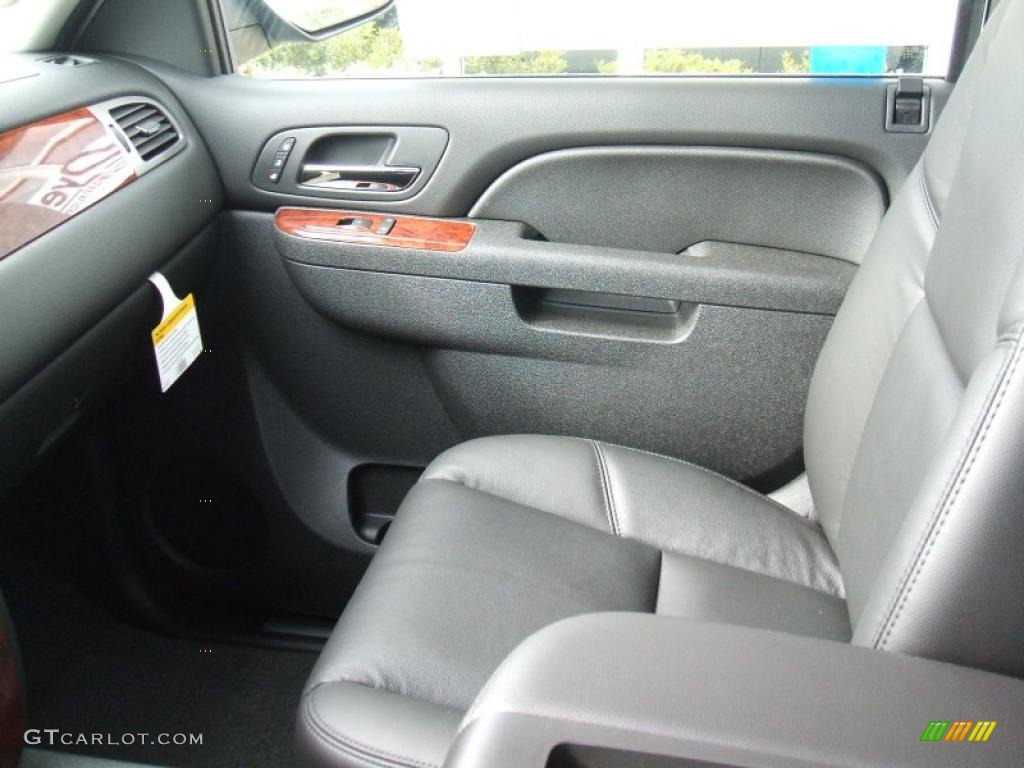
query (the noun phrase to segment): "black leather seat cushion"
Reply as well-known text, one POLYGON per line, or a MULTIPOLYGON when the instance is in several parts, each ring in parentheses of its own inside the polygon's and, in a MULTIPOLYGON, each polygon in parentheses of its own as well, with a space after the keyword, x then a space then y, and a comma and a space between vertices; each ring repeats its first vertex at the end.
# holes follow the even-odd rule
POLYGON ((300 745, 317 765, 439 765, 462 716, 501 661, 528 635, 558 620, 579 614, 608 611, 634 611, 730 622, 848 641, 850 626, 836 560, 820 528, 762 495, 698 466, 636 450, 572 438, 517 436, 475 440, 450 450, 431 465, 407 499, 312 674, 300 714, 300 745))

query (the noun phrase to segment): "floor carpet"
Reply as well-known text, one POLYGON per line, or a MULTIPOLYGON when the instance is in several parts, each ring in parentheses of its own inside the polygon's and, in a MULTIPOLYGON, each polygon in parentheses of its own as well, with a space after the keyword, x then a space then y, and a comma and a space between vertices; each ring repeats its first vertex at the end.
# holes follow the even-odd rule
POLYGON ((161 636, 120 622, 83 597, 75 588, 21 563, 13 564, 7 559, 0 576, 21 648, 26 673, 30 728, 58 728, 65 733, 109 734, 122 742, 121 734, 202 734, 202 745, 184 746, 150 744, 55 747, 67 751, 159 765, 204 768, 285 768, 296 764, 292 751, 293 725, 299 694, 315 659, 315 654, 200 643, 161 636))
POLYGON ((55 728, 69 734, 109 734, 113 740, 124 741, 123 734, 201 734, 202 744, 187 746, 145 744, 91 745, 40 747, 127 761, 184 768, 287 768, 296 764, 293 749, 294 720, 301 689, 317 655, 313 653, 205 643, 160 635, 122 621, 103 607, 102 549, 90 537, 93 511, 73 479, 51 474, 47 481, 5 500, 0 509, 0 590, 6 599, 20 645, 26 676, 30 728, 55 728))

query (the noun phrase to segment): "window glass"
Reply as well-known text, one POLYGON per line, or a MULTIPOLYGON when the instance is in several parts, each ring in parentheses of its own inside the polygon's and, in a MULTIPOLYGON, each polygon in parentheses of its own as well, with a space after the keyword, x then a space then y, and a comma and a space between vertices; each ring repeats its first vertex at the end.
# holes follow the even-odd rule
POLYGON ((348 20, 368 13, 380 5, 379 0, 262 0, 277 13, 302 29, 308 31, 316 31, 331 27, 348 20))
MULTIPOLYGON (((807 75, 919 73, 944 77, 949 62, 958 0, 639 0, 598 2, 582 0, 399 0, 395 7, 372 22, 320 42, 283 44, 238 67, 242 74, 257 77, 360 77, 562 75, 786 74, 807 75)), ((275 6, 309 0, 272 0, 275 6)), ((349 3, 353 0, 316 0, 321 6, 326 2, 349 3)))

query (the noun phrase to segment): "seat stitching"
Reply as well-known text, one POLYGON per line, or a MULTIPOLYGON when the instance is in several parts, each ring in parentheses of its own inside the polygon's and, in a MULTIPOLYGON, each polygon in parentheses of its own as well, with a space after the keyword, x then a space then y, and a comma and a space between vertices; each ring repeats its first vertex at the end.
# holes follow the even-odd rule
POLYGON ((426 762, 368 745, 358 740, 342 734, 328 724, 315 710, 311 696, 307 696, 306 709, 309 720, 318 730, 310 730, 313 734, 326 744, 377 762, 422 768, 438 768, 435 764, 426 762), (329 739, 337 740, 338 744, 333 744, 329 739))
POLYGON ((608 519, 611 533, 615 535, 621 535, 615 508, 614 497, 606 462, 605 456, 598 441, 594 440, 590 440, 594 450, 608 519))
MULTIPOLYGON (((613 447, 648 455, 656 458, 675 462, 711 475, 779 509, 785 514, 801 524, 822 534, 820 525, 815 521, 804 518, 780 503, 720 474, 684 460, 647 451, 614 444, 602 443, 606 447, 613 447)), ((803 581, 796 581, 738 565, 726 559, 718 560, 701 555, 687 549, 667 548, 638 537, 626 535, 620 531, 617 535, 663 552, 670 552, 690 557, 696 557, 738 569, 779 579, 827 594, 842 597, 843 593, 841 580, 836 591, 822 588, 803 581)), ((575 524, 595 530, 601 531, 602 529, 591 523, 565 516, 562 512, 543 509, 488 489, 477 488, 456 478, 435 476, 419 482, 448 483, 532 509, 544 514, 555 515, 575 524)), ((591 439, 575 438, 570 439, 594 443, 591 439)), ((603 530, 606 534, 612 531, 603 530)))
POLYGON ((715 477, 740 490, 772 505, 784 511, 795 519, 808 524, 812 523, 781 503, 731 478, 697 464, 681 459, 642 449, 604 442, 605 446, 634 452, 677 463, 715 477))
MULTIPOLYGON (((807 582, 772 573, 732 562, 725 558, 721 559, 684 549, 667 548, 659 549, 663 563, 665 555, 671 555, 727 567, 741 572, 745 574, 751 574, 790 585, 813 591, 845 602, 846 598, 843 592, 834 592, 807 582)), ((842 590, 841 574, 839 586, 842 590)))
MULTIPOLYGON (((872 645, 877 648, 888 624, 895 612, 904 589, 910 578, 919 557, 926 546, 929 532, 933 528, 936 518, 945 500, 949 495, 959 475, 960 468, 964 465, 972 445, 974 438, 984 421, 988 407, 981 409, 971 426, 970 435, 961 448, 955 464, 957 469, 950 474, 943 487, 938 503, 915 548, 912 556, 908 561, 899 578, 898 585, 876 625, 872 645)), ((984 399, 985 404, 990 402, 1001 380, 1001 375, 994 378, 984 399)), ((1009 363, 1009 357, 1002 367, 1004 369, 1009 363)), ((1003 342, 997 340, 997 346, 1003 342)))
POLYGON ((457 479, 442 477, 432 477, 417 482, 424 483, 446 483, 460 487, 472 492, 478 493, 517 505, 543 514, 557 517, 573 524, 604 533, 609 533, 607 526, 603 529, 589 521, 580 520, 563 510, 546 509, 526 501, 514 498, 508 494, 501 494, 491 489, 480 488, 461 481, 457 479))
POLYGON ((378 684, 370 679, 344 675, 319 681, 314 687, 309 690, 309 694, 325 685, 338 684, 354 685, 373 690, 391 694, 414 700, 420 703, 435 706, 446 706, 424 696, 402 690, 399 686, 391 687, 386 680, 378 684))
MULTIPOLYGON (((636 536, 620 533, 619 536, 630 541, 634 541, 665 554, 670 553, 703 560, 726 566, 747 572, 762 575, 769 578, 773 578, 841 598, 843 597, 841 580, 839 584, 840 591, 836 592, 801 581, 797 581, 778 575, 774 575, 761 570, 754 569, 734 563, 727 559, 715 559, 685 548, 676 548, 654 543, 636 536)), ((536 511, 542 514, 559 516, 560 513, 548 511, 489 492, 464 486, 451 479, 441 478, 432 478, 425 482, 448 483, 458 485, 472 491, 495 497, 536 511)), ((779 504, 782 509, 801 522, 821 533, 820 528, 817 524, 800 517, 784 506, 779 504)), ((606 530, 602 530, 589 523, 574 519, 563 518, 573 525, 576 525, 604 533, 610 533, 606 530)), ((351 682, 362 685, 369 685, 365 682, 357 680, 348 681, 343 679, 342 682, 351 682)), ((650 455, 670 459, 673 457, 662 457, 658 454, 650 455)), ((755 491, 749 491, 757 496, 755 491)), ((390 690, 386 688, 382 690, 390 690)))
MULTIPOLYGON (((689 461, 643 449, 602 441, 601 446, 625 450, 680 464, 712 476, 783 511, 794 519, 812 527, 821 528, 816 522, 805 518, 776 500, 724 475, 689 461)), ((471 483, 464 475, 456 476, 454 472, 452 477, 444 477, 439 475, 421 479, 420 482, 429 481, 438 481, 449 482, 499 498, 526 506, 533 506, 523 501, 498 493, 491 489, 481 488, 471 483)), ((598 441, 576 437, 566 437, 565 439, 585 441, 593 444, 596 455, 598 441)), ((602 487, 603 495, 606 490, 602 487)))
POLYGON ((1017 337, 1024 333, 1024 317, 1014 322, 1001 334, 997 340, 997 345, 1001 343, 1013 343, 1017 337))
POLYGON ((919 177, 919 186, 922 193, 926 211, 933 228, 937 230, 939 226, 937 213, 935 209, 930 189, 927 183, 924 166, 922 165, 919 177))
POLYGON ((326 745, 381 764, 390 765, 412 766, 416 768, 437 768, 437 764, 424 762, 411 757, 400 755, 368 745, 358 740, 342 734, 327 724, 316 711, 313 704, 311 693, 306 696, 305 709, 309 722, 315 727, 309 730, 317 739, 326 745))
MULTIPOLYGON (((403 761, 386 760, 377 758, 370 754, 349 747, 343 744, 332 741, 312 726, 308 731, 313 738, 335 753, 339 753, 344 758, 355 759, 361 763, 365 763, 382 768, 394 768, 398 765, 402 768, 420 768, 420 766, 411 766, 403 761)), ((429 768, 437 768, 435 765, 429 768)))
POLYGON ((887 613, 873 643, 874 647, 881 649, 885 648, 932 551, 955 503, 979 454, 1006 394, 1024 350, 1019 336, 1015 341, 1015 348, 1012 355, 1003 366, 1002 370, 986 397, 990 404, 983 409, 981 417, 974 427, 965 447, 967 455, 965 464, 963 458, 957 463, 962 466, 951 476, 939 505, 917 548, 917 552, 903 578, 894 598, 894 604, 887 613), (998 386, 998 392, 993 400, 993 394, 998 386), (910 569, 913 574, 907 579, 910 569), (956 486, 949 490, 954 481, 956 486))
MULTIPOLYGON (((719 473, 688 461, 642 449, 604 442, 604 447, 611 447, 633 452, 676 463, 712 476, 780 510, 794 520, 820 533, 828 542, 820 525, 816 522, 803 517, 779 502, 719 473)), ((726 560, 717 560, 682 549, 666 549, 658 547, 662 552, 667 551, 692 557, 699 557, 720 564, 786 581, 831 595, 842 597, 844 590, 840 575, 839 592, 834 592, 823 589, 801 581, 795 581, 761 571, 742 567, 726 560)))
MULTIPOLYGON (((900 599, 920 556, 927 544, 929 533, 935 525, 936 516, 950 493, 959 475, 960 469, 966 461, 974 440, 987 414, 987 406, 979 412, 970 430, 970 435, 963 445, 956 462, 957 469, 948 477, 939 498, 938 504, 915 549, 914 553, 901 573, 898 585, 875 629, 873 646, 878 648, 887 626, 896 611, 900 599)), ((995 377, 985 397, 984 402, 990 403, 1002 379, 1000 375, 995 377)), ((1003 371, 1009 364, 1009 357, 1003 366, 1003 371)))

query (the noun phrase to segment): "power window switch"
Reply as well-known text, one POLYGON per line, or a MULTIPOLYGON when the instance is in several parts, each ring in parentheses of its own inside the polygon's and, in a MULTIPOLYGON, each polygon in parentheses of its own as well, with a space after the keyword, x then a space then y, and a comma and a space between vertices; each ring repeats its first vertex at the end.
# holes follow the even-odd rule
POLYGON ((267 180, 273 183, 278 183, 281 175, 281 171, 272 169, 268 172, 267 180))
POLYGON ((382 220, 376 230, 376 234, 380 236, 385 236, 389 234, 395 225, 397 219, 388 217, 382 220))

